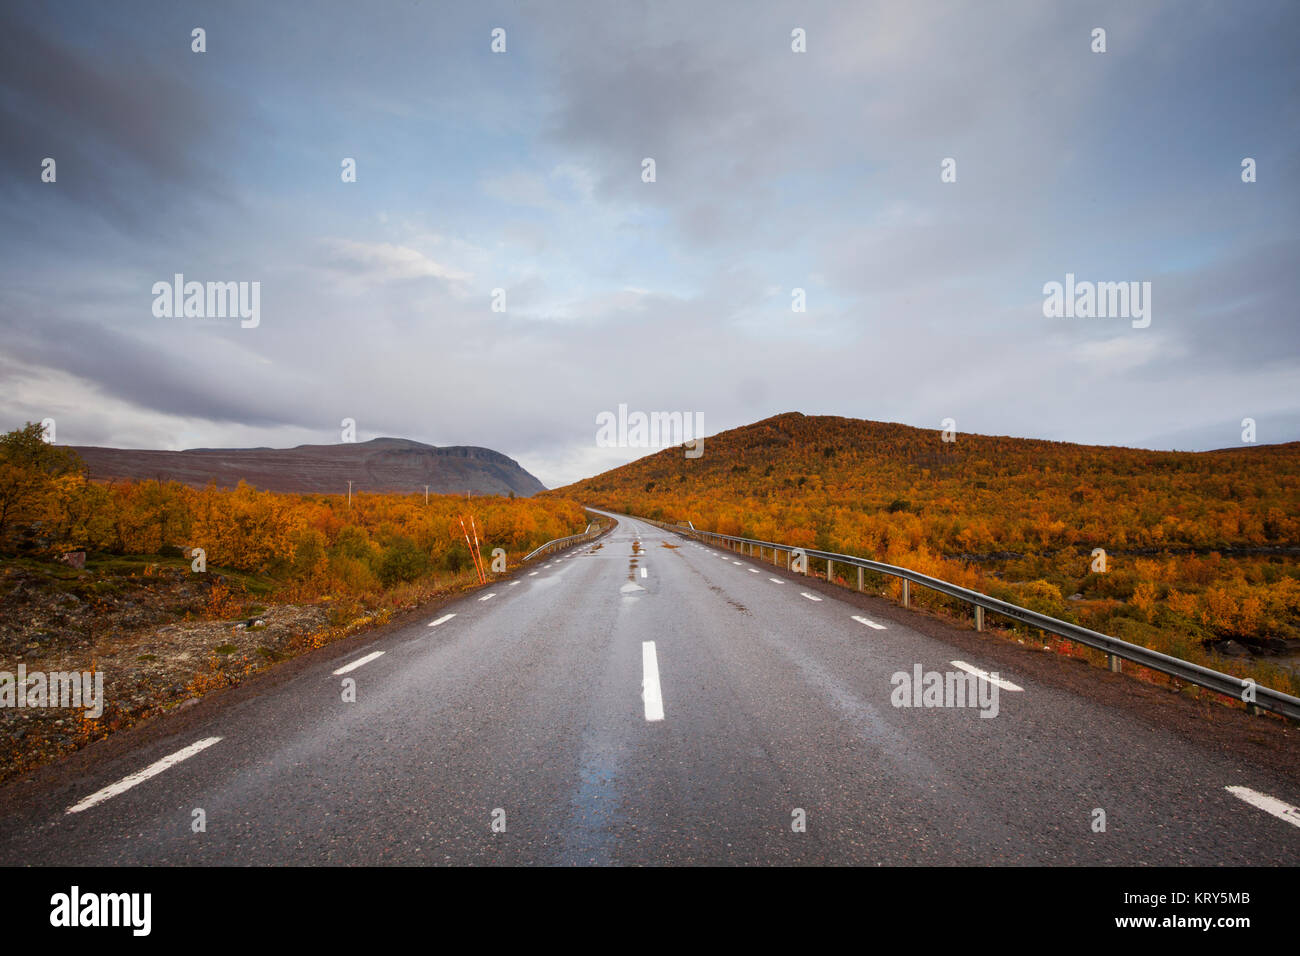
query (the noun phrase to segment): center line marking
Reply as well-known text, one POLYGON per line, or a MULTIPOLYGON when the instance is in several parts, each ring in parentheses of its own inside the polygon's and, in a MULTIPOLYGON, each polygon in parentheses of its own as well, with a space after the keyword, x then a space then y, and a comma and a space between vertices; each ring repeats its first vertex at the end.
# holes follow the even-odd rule
POLYGON ((802 596, 812 601, 819 602, 822 600, 821 598, 813 595, 806 592, 800 592, 802 596))
POLYGON ((1226 790, 1240 799, 1270 814, 1300 828, 1300 808, 1288 804, 1278 799, 1242 786, 1226 786, 1226 790))
POLYGON ((67 810, 68 814, 80 812, 121 793, 158 774, 178 763, 221 741, 222 737, 208 737, 159 760, 142 770, 132 774, 113 784, 85 798, 67 810))
POLYGON ((973 674, 980 678, 996 685, 1004 690, 1018 692, 1024 691, 1020 686, 992 675, 963 661, 954 660, 949 662, 954 666, 973 674))
POLYGON ((495 596, 496 592, 490 592, 478 599, 481 602, 491 599, 495 596))
POLYGON ((871 620, 861 616, 853 615, 852 619, 874 629, 881 630, 886 629, 884 625, 879 624, 871 620))
POLYGON ((643 674, 642 696, 644 701, 645 719, 649 721, 658 721, 664 719, 663 705, 657 661, 655 643, 651 641, 642 642, 643 674))
POLYGON ((385 652, 381 651, 377 651, 349 663, 332 672, 334 676, 342 675, 382 656, 385 652))
POLYGON ((448 613, 431 622, 426 626, 430 627, 434 627, 446 622, 455 617, 456 613, 448 613))

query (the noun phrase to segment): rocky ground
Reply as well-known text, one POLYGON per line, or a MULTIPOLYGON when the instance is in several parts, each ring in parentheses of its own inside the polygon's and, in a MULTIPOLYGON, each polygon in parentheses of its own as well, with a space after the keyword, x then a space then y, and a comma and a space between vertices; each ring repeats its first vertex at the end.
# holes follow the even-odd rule
POLYGON ((258 598, 220 574, 192 574, 187 566, 145 565, 84 570, 26 562, 0 565, 0 671, 16 674, 21 663, 27 672, 92 671, 104 674, 104 712, 97 721, 85 718, 84 709, 0 707, 0 782, 120 728, 193 701, 211 689, 226 686, 279 660, 369 623, 382 615, 330 605, 257 604, 258 598))

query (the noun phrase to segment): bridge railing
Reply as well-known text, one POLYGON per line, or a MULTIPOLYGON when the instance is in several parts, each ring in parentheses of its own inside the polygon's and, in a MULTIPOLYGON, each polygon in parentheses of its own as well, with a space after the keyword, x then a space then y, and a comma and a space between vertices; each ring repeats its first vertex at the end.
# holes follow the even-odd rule
POLYGON ((992 612, 1055 635, 1105 652, 1111 671, 1120 671, 1120 661, 1125 660, 1245 702, 1251 714, 1263 708, 1300 722, 1300 699, 1248 679, 1230 675, 997 599, 988 595, 905 568, 850 555, 789 546, 780 543, 720 534, 635 516, 629 516, 683 536, 744 553, 746 547, 751 557, 757 547, 761 561, 765 550, 771 549, 774 564, 778 553, 785 553, 787 570, 792 566, 792 557, 797 554, 827 562, 827 580, 832 581, 836 563, 858 568, 858 589, 863 591, 865 570, 901 579, 903 604, 911 607, 911 585, 925 587, 973 605, 976 630, 983 630, 985 612, 992 612))
POLYGON ((609 529, 602 526, 592 521, 584 532, 549 541, 535 549, 523 558, 521 563, 525 563, 535 557, 540 555, 553 553, 582 542, 595 539, 609 529))

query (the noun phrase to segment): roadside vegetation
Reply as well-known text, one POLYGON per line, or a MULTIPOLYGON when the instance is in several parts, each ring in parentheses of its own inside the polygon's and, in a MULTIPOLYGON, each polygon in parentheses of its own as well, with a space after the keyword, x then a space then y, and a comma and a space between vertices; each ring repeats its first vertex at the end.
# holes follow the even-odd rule
POLYGON ((558 498, 473 497, 377 494, 329 495, 271 493, 250 487, 197 489, 171 482, 146 481, 102 483, 89 480, 75 452, 45 443, 38 424, 0 436, 0 671, 102 671, 108 700, 103 716, 92 721, 72 710, 0 708, 0 781, 115 730, 229 685, 285 659, 389 620, 393 614, 469 589, 480 582, 470 552, 476 530, 484 568, 492 569, 493 549, 502 548, 508 569, 545 541, 581 532, 589 520, 578 503, 558 498))

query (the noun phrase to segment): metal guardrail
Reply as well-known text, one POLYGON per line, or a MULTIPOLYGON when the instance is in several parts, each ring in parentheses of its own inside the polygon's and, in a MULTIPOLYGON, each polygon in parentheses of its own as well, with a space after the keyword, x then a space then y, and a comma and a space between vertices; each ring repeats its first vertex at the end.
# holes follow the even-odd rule
POLYGON ((629 515, 634 518, 678 534, 743 552, 748 546, 750 556, 757 547, 762 561, 764 549, 772 549, 774 564, 777 552, 785 552, 788 570, 795 553, 827 562, 827 581, 833 580, 834 563, 841 563, 858 568, 858 590, 864 589, 863 572, 867 570, 903 579, 903 606, 911 607, 910 584, 920 585, 974 605, 976 630, 983 630, 986 610, 1107 653, 1110 671, 1118 671, 1122 659, 1246 702, 1248 711, 1256 714, 1261 707, 1300 722, 1300 699, 1247 679, 1236 677, 1012 604, 966 588, 904 568, 854 556, 784 545, 779 543, 719 534, 629 515))
POLYGON ((549 541, 535 549, 521 560, 521 565, 539 554, 550 553, 568 547, 586 540, 593 540, 610 529, 597 526, 590 522, 587 529, 581 533, 549 541), (596 526, 596 533, 592 533, 592 526, 596 526))

